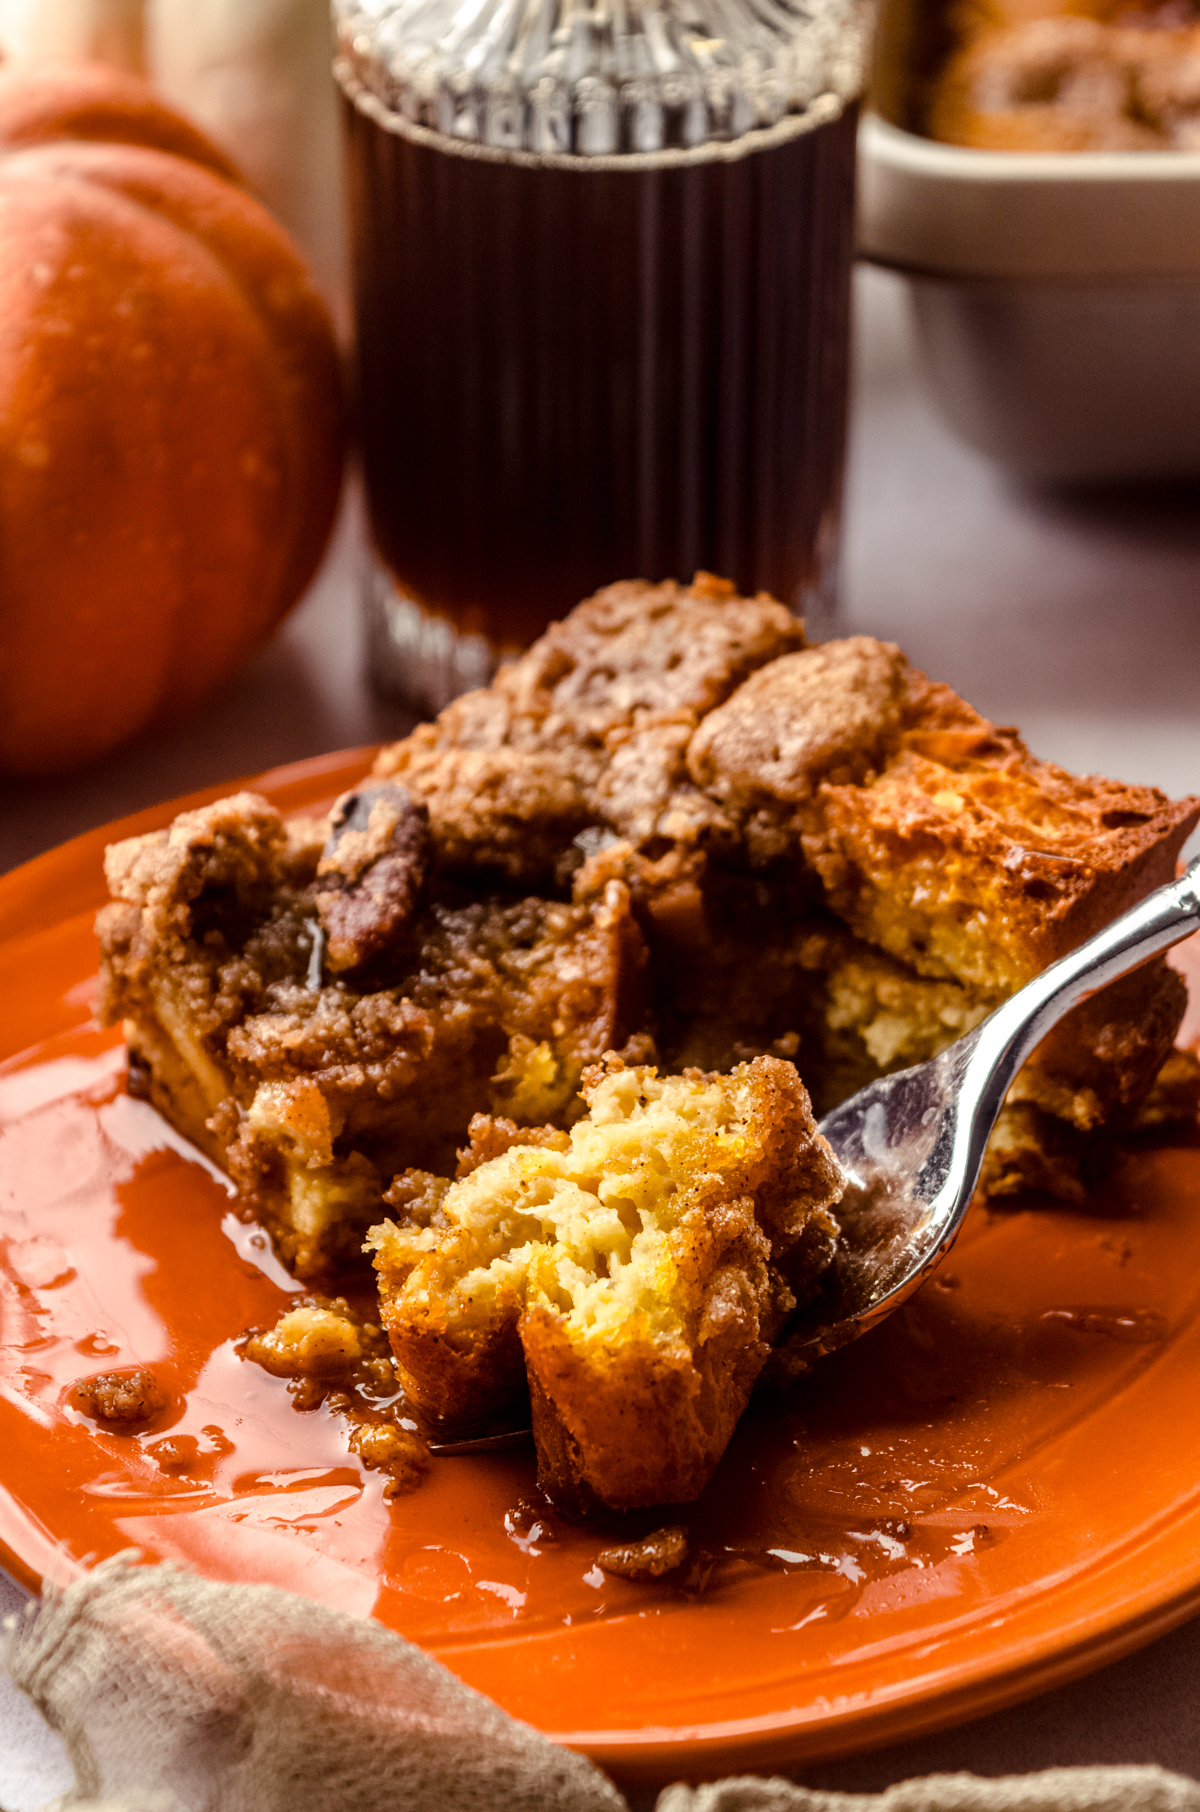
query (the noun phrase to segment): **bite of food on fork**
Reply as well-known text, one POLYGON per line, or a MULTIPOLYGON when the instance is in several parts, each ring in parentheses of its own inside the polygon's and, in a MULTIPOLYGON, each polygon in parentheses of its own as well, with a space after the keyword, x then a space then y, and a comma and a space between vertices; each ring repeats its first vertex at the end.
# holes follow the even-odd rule
POLYGON ((229 1174, 296 1278, 333 1296, 375 1256, 395 1376, 437 1448, 531 1416, 544 1488, 575 1510, 685 1501, 701 1490, 758 1378, 781 1377, 874 1318, 880 1294, 850 1259, 874 1248, 864 1215, 887 1218, 863 1165, 898 1152, 922 1228, 890 1233, 895 1288, 915 1287, 944 1246, 944 1200, 1050 1198, 1080 1206, 1109 1141, 1167 1117, 1196 1118, 1200 1063, 1173 1048, 1187 993, 1160 953, 1174 940, 1158 925, 1131 958, 1084 947, 1171 882, 1200 802, 1059 769, 910 665, 895 646, 861 635, 810 647, 783 606, 700 574, 691 586, 618 584, 581 605, 493 681, 379 754, 372 774, 321 819, 287 820, 261 797, 242 793, 109 850, 110 905, 100 916, 105 1018, 125 1023, 133 1086, 229 1174), (1050 989, 1022 1031, 1029 989, 1050 989))

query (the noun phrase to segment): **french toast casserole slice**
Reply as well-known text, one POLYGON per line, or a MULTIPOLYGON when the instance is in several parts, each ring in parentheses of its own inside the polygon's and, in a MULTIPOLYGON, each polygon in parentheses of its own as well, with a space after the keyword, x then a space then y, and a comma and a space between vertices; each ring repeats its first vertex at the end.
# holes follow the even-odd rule
MULTIPOLYGON (((411 1169, 448 1177, 476 1112, 566 1133, 584 1112, 579 1079, 608 1050, 668 1073, 726 1073, 761 1055, 796 1064, 819 1114, 877 1075, 934 1055, 1045 966, 1172 874, 1200 802, 1063 771, 911 666, 896 647, 863 635, 806 647, 801 625, 780 605, 699 574, 692 585, 623 583, 587 600, 484 688, 380 753, 372 777, 323 821, 290 822, 255 795, 239 795, 109 851, 110 906, 100 916, 105 1019, 125 1021, 134 1080, 178 1127, 228 1170, 298 1276, 311 1277, 353 1258, 394 1177, 411 1169)), ((989 1150, 983 1188, 997 1196, 1031 1187, 1080 1200, 1088 1150, 1109 1132, 1196 1111, 1198 1067, 1171 1049, 1186 1000, 1182 980, 1159 959, 1084 1004, 1047 1039, 1017 1080, 989 1150)))

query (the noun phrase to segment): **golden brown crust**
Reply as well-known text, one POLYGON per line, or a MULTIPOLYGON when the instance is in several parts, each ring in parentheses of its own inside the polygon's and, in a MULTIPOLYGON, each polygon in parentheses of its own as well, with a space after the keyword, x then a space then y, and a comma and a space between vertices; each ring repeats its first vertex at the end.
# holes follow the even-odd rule
POLYGON ((1089 777, 1077 778, 1030 755, 1016 733, 979 720, 978 729, 958 731, 911 729, 879 777, 863 786, 825 785, 818 796, 820 824, 802 838, 805 854, 820 876, 830 908, 857 932, 928 975, 949 976, 1001 997, 1091 935, 1151 889, 1172 879, 1179 850, 1200 815, 1200 800, 1169 801, 1160 791, 1089 777))
MULTIPOLYGON (((990 1007, 1172 873, 1179 846, 1197 818, 1197 801, 1170 802, 1154 790, 1070 775, 1031 756, 1014 731, 995 727, 954 694, 911 667, 893 646, 858 637, 782 657, 756 673, 700 725, 689 747, 689 771, 738 819, 751 865, 775 864, 800 848, 822 883, 825 906, 860 934, 857 940, 814 919, 793 938, 764 922, 746 938, 720 937, 699 975, 693 955, 703 936, 693 931, 675 992, 685 1036, 660 1038, 663 1049, 721 1063, 720 1050, 792 1036, 824 1110, 888 1068, 925 1059, 978 1021, 990 1007)), ((1097 1126, 1143 1094, 1169 1051, 1183 999, 1158 967, 1071 1017, 1027 1069, 1015 1094, 1081 1127, 1097 1126)), ((687 878, 694 900, 690 923, 712 927, 711 878, 693 860, 687 878)), ((651 875, 626 859, 636 909, 651 875)), ((642 920, 654 942, 656 896, 651 887, 642 920)))
POLYGON ((754 1198, 746 1197, 688 1215, 671 1240, 678 1278, 691 1287, 694 1305, 677 1341, 641 1337, 627 1327, 601 1342, 580 1333, 546 1293, 544 1276, 534 1275, 520 1333, 529 1381, 540 1487, 557 1503, 578 1515, 596 1505, 622 1509, 694 1500, 706 1483, 729 1440, 793 1300, 771 1260, 772 1243, 756 1215, 754 1198))
POLYGON ((379 1286, 380 1313, 389 1335, 399 1376, 425 1427, 448 1438, 464 1439, 487 1431, 491 1425, 522 1424, 528 1397, 526 1367, 518 1331, 519 1301, 515 1296, 498 1296, 489 1317, 465 1338, 454 1317, 441 1304, 400 1302, 400 1290, 385 1276, 379 1286))
POLYGON ((495 868, 516 880, 535 880, 551 873, 577 833, 601 820, 636 842, 658 835, 685 841, 730 831, 722 810, 688 776, 685 759, 689 737, 701 720, 760 665, 803 644, 802 625, 770 597, 738 598, 729 584, 700 573, 691 586, 626 582, 608 587, 553 626, 520 660, 501 670, 491 688, 455 701, 436 721, 380 754, 375 772, 399 779, 428 803, 435 836, 450 867, 495 868))
MULTIPOLYGON (((465 1315, 436 1292, 407 1287, 422 1259, 415 1246, 403 1251, 393 1241, 376 1261, 381 1321, 387 1331, 398 1374, 410 1403, 428 1430, 462 1440, 500 1422, 522 1419, 527 1399, 527 1385, 517 1329, 520 1301, 515 1289, 502 1289, 489 1299, 468 1299, 465 1315)), ((412 1169, 395 1178, 383 1198, 406 1233, 437 1233, 449 1227, 445 1204, 452 1180, 412 1169)), ((522 1129, 504 1118, 476 1115, 471 1124, 471 1143, 459 1156, 459 1179, 516 1145, 525 1144, 559 1149, 568 1136, 551 1128, 522 1129)), ((369 1236, 377 1244, 377 1228, 369 1236)))
POLYGON ((1071 774, 1032 756, 1014 730, 995 726, 943 685, 930 682, 891 645, 856 636, 782 658, 756 673, 697 729, 688 750, 689 771, 737 818, 751 861, 765 863, 800 848, 822 884, 826 906, 862 936, 926 975, 956 979, 997 1000, 1171 876, 1181 843, 1200 816, 1198 801, 1171 802, 1157 790, 1071 774))
POLYGON ((707 1344, 689 1363, 649 1345, 615 1347, 595 1357, 582 1352, 565 1336, 561 1317, 539 1304, 523 1316, 521 1333, 528 1372, 539 1485, 565 1512, 582 1518, 601 1508, 624 1509, 693 1501, 704 1488, 734 1429, 770 1351, 769 1342, 755 1337, 758 1304, 748 1295, 740 1340, 732 1331, 719 1343, 707 1344))
MULTIPOLYGON (((533 1146, 563 1151, 569 1149, 570 1142, 566 1131, 552 1127, 524 1127, 503 1116, 478 1114, 473 1117, 468 1130, 468 1145, 458 1152, 455 1180, 468 1176, 481 1165, 517 1146, 533 1146)), ((390 1190, 386 1199, 391 1203, 394 1199, 390 1190)))

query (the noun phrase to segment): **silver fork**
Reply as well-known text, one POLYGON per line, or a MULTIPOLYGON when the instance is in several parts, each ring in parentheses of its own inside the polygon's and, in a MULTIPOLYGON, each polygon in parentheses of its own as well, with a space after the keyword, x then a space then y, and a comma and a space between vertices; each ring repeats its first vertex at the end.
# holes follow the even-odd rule
POLYGON ((956 1238, 978 1182, 985 1147, 1011 1083, 1036 1046, 1074 1006, 1200 928, 1200 856, 1177 881, 1159 889, 1032 980, 978 1026, 931 1061, 874 1082, 827 1115, 820 1126, 849 1182, 836 1214, 842 1229, 833 1264, 808 1328, 791 1336, 818 1356, 850 1342, 900 1306, 940 1264, 956 1238))
MULTIPOLYGON (((1178 880, 1154 892, 1092 938, 1046 969, 968 1034, 924 1064, 879 1079, 832 1111, 819 1125, 847 1178, 847 1189, 836 1211, 842 1232, 821 1291, 788 1341, 819 1356, 849 1343, 900 1306, 934 1271, 954 1243, 977 1185, 985 1146, 1008 1090, 1022 1064, 1061 1018, 1085 999, 1200 928, 1200 856, 1178 880)), ((529 1436, 526 1429, 432 1446, 441 1453, 479 1452, 504 1447, 529 1436)))

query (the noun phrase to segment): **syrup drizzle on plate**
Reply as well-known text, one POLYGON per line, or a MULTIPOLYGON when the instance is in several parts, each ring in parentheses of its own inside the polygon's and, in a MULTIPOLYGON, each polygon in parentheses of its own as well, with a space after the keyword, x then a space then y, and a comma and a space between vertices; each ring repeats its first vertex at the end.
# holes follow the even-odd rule
POLYGON ((418 1494, 385 1504, 380 1481, 347 1450, 344 1425, 325 1409, 297 1411, 283 1382, 242 1361, 235 1345, 248 1327, 271 1322, 294 1290, 261 1231, 235 1214, 227 1183, 147 1106, 124 1091, 119 1050, 91 1026, 0 1079, 0 1158, 7 1181, 3 1211, 4 1416, 22 1418, 36 1448, 52 1438, 59 1471, 26 1482, 27 1505, 63 1541, 63 1564, 132 1544, 207 1565, 292 1570, 343 1591, 424 1642, 485 1639, 499 1628, 562 1626, 771 1591, 777 1632, 840 1619, 893 1593, 943 1592, 957 1565, 1000 1542, 1038 1506, 1004 1490, 1004 1471, 1151 1365, 1179 1312, 1138 1297, 1164 1294, 1138 1255, 1153 1233, 1122 1218, 1118 1245, 1107 1221, 1054 1211, 977 1215, 948 1273, 877 1334, 828 1361, 783 1398, 765 1394, 751 1409, 711 1487, 696 1505, 626 1520, 635 1533, 678 1518, 690 1527, 691 1558, 674 1579, 640 1584, 605 1575, 595 1560, 614 1530, 572 1527, 537 1496, 532 1454, 437 1459, 418 1494), (94 1373, 150 1367, 168 1397, 164 1408, 129 1431, 95 1422, 75 1402, 74 1385, 94 1373), (429 1540, 461 1526, 469 1506, 470 1541, 429 1540), (1026 1273, 1029 1248, 1042 1247, 1042 1264, 1026 1273))

